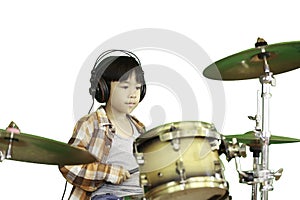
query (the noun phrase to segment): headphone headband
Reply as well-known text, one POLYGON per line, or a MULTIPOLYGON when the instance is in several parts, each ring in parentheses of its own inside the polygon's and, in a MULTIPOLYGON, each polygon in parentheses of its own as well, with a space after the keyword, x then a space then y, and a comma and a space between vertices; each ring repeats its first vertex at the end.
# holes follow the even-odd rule
POLYGON ((114 52, 121 52, 128 55, 130 57, 136 58, 135 59, 138 63, 140 67, 141 65, 139 58, 135 55, 135 54, 131 52, 126 50, 116 49, 110 49, 112 50, 107 50, 100 54, 97 58, 95 63, 93 67, 93 71, 95 69, 97 65, 101 62, 103 58, 109 54, 113 53, 114 52))

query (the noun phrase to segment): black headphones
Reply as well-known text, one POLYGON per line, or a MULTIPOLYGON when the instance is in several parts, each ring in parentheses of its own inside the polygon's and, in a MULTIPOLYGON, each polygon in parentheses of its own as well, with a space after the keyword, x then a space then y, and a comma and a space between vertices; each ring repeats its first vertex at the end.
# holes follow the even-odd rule
MULTIPOLYGON (((120 52, 125 54, 133 58, 137 61, 138 65, 141 66, 141 64, 139 58, 133 53, 129 51, 125 50, 111 49, 113 50, 109 50, 105 51, 98 56, 91 72, 91 77, 90 79, 91 87, 89 88, 89 92, 93 98, 94 98, 100 103, 105 103, 109 100, 110 90, 108 84, 104 79, 102 75, 105 70, 106 69, 102 69, 102 66, 97 66, 103 59, 106 56, 111 53, 116 52, 120 52)), ((146 93, 146 85, 142 83, 140 97, 140 102, 142 101, 146 93)))

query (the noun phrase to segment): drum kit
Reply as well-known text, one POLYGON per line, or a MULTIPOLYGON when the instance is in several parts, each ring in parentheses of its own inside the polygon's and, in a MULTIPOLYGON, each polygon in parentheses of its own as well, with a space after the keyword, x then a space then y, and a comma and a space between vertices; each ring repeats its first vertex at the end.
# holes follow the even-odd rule
MULTIPOLYGON (((300 142, 300 139, 271 135, 269 128, 269 117, 271 92, 270 91, 271 86, 275 86, 275 80, 274 75, 300 68, 300 42, 289 42, 270 45, 262 38, 258 38, 254 48, 238 53, 220 60, 206 68, 203 73, 206 78, 223 81, 240 80, 258 78, 262 87, 260 97, 262 101, 261 110, 256 116, 250 118, 256 121, 256 126, 254 130, 243 134, 233 135, 224 135, 218 132, 213 124, 200 121, 184 121, 165 124, 152 129, 148 131, 134 141, 134 154, 139 165, 140 175, 140 183, 144 191, 143 199, 156 200, 174 199, 199 200, 228 200, 232 199, 229 193, 229 184, 224 177, 224 167, 219 155, 225 154, 227 160, 235 159, 236 169, 239 175, 240 183, 245 183, 252 186, 252 200, 257 200, 259 196, 263 200, 267 200, 269 191, 273 190, 272 182, 280 178, 283 169, 275 171, 269 169, 269 144, 300 142), (253 156, 253 169, 248 171, 242 171, 239 162, 239 157, 246 157, 246 146, 249 146, 253 156)), ((61 142, 21 132, 15 123, 11 122, 5 131, 0 129, 0 161, 7 159, 35 163, 58 165, 72 165, 90 163, 96 161, 95 157, 85 150, 77 148, 61 142)))
POLYGON ((144 190, 145 199, 153 200, 178 199, 195 200, 228 200, 233 198, 229 193, 229 185, 224 176, 224 167, 219 156, 224 153, 227 160, 235 159, 236 169, 239 176, 240 183, 245 183, 252 186, 251 200, 263 199, 268 200, 268 192, 273 190, 273 179, 278 180, 281 176, 283 169, 275 171, 269 169, 269 144, 300 142, 300 139, 271 135, 269 128, 270 122, 269 118, 271 93, 270 88, 276 84, 274 75, 300 68, 300 41, 281 43, 270 45, 262 38, 258 38, 254 48, 229 56, 210 65, 203 71, 203 75, 207 78, 215 80, 228 81, 258 78, 261 85, 261 92, 258 96, 258 105, 257 116, 248 118, 256 121, 255 129, 244 134, 230 135, 223 135, 217 131, 213 124, 196 121, 184 121, 165 124, 152 129, 135 140, 134 151, 140 170, 140 183, 144 190), (247 145, 253 154, 253 169, 248 171, 242 171, 239 160, 240 157, 246 157, 247 145))

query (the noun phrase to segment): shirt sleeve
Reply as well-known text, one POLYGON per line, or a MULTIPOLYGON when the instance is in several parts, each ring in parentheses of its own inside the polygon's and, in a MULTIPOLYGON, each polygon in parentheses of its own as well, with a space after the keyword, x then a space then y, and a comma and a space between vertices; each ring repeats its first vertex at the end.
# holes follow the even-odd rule
POLYGON ((118 184, 121 175, 123 170, 124 170, 122 166, 117 166, 105 163, 106 158, 108 155, 110 147, 108 144, 107 139, 105 135, 105 131, 108 131, 108 127, 101 127, 96 129, 94 124, 96 120, 90 118, 83 120, 78 121, 74 129, 73 135, 69 142, 70 145, 83 149, 87 150, 95 156, 98 160, 95 162, 87 164, 67 166, 59 166, 59 169, 62 174, 69 183, 86 191, 94 191, 101 187, 104 181, 110 182, 114 184, 118 184))

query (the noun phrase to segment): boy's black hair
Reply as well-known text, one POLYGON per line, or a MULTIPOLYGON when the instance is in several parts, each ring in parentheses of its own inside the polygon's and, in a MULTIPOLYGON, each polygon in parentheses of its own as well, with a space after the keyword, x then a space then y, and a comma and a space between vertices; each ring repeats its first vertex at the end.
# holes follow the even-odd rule
POLYGON ((141 91, 140 102, 144 98, 146 90, 146 86, 144 77, 144 73, 140 64, 134 57, 128 56, 109 56, 101 61, 96 67, 94 73, 95 77, 93 78, 95 82, 94 84, 96 88, 95 97, 96 100, 101 103, 106 103, 109 97, 110 87, 112 81, 123 81, 127 80, 134 71, 136 75, 136 81, 142 85, 141 91))

